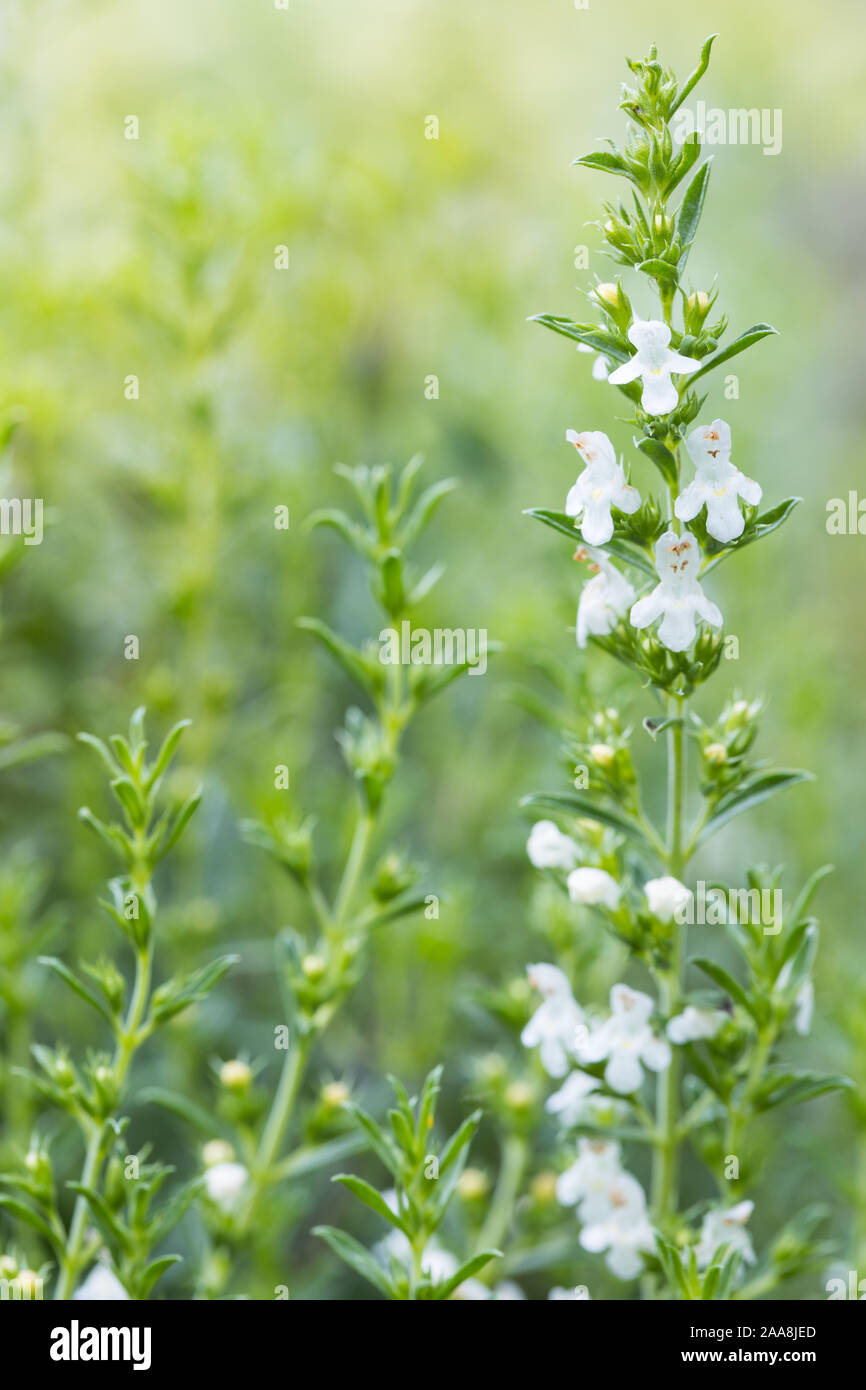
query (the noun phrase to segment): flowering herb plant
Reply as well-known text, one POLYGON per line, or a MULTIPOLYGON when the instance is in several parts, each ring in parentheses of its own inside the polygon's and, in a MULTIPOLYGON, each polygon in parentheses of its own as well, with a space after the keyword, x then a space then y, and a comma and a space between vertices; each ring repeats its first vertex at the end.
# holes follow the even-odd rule
MULTIPOLYGON (((615 983, 604 1011, 555 963, 532 964, 528 978, 542 999, 522 1035, 558 1088, 547 1101, 571 1160, 556 1183, 559 1202, 576 1209, 582 1250, 602 1256, 618 1281, 641 1280, 645 1297, 754 1298, 803 1268, 816 1253, 811 1237, 821 1213, 808 1208, 757 1257, 748 1228, 760 1178, 752 1131, 764 1111, 808 1100, 847 1083, 843 1077, 793 1069, 782 1056, 786 1033, 809 1030, 818 929, 808 905, 824 870, 817 871, 781 917, 725 912, 725 961, 688 953, 688 924, 695 919, 690 864, 699 847, 732 819, 809 776, 801 771, 772 769, 752 756, 763 704, 736 697, 707 723, 690 706, 690 699, 717 669, 724 646, 718 567, 781 526, 799 501, 793 496, 760 513, 762 486, 743 471, 731 427, 707 402, 719 368, 775 331, 761 322, 727 341, 727 318, 711 319, 718 293, 688 286, 683 278, 707 198, 711 165, 695 132, 677 149, 669 122, 709 66, 712 37, 684 87, 660 63, 656 50, 628 65, 634 82, 619 104, 630 120, 625 145, 586 155, 575 163, 631 184, 630 197, 606 203, 599 226, 607 256, 636 272, 659 306, 643 315, 634 308, 621 280, 596 283, 589 295, 600 321, 586 324, 544 312, 536 321, 595 355, 593 378, 616 387, 629 404, 634 448, 657 468, 662 498, 639 493, 612 441, 600 430, 567 430, 581 469, 561 511, 535 507, 528 513, 569 540, 594 573, 580 593, 575 629, 579 649, 599 648, 634 672, 656 701, 635 737, 615 709, 584 710, 565 738, 574 789, 529 796, 526 805, 545 814, 529 835, 528 856, 576 905, 625 945, 641 984, 615 983), (663 742, 667 751, 667 823, 653 823, 633 757, 635 738, 663 742), (707 1169, 707 1187, 687 1212, 680 1205, 681 1153, 689 1145, 707 1169), (631 1157, 649 1149, 650 1193, 629 1170, 631 1157), (697 796, 689 792, 689 762, 696 772, 697 796)), ((780 892, 780 873, 751 867, 743 890, 724 888, 728 901, 756 903, 780 892)))

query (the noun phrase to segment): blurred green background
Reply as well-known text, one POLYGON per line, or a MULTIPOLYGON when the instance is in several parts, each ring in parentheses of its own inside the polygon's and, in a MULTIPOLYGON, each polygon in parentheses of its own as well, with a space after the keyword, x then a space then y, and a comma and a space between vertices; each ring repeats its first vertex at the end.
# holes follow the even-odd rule
MULTIPOLYGON (((560 507, 575 470, 565 428, 608 430, 645 488, 655 481, 634 457, 618 394, 590 379, 589 360, 525 319, 538 310, 587 318, 582 291, 611 272, 592 226, 610 182, 568 165, 604 135, 622 136, 618 85, 651 41, 683 78, 708 32, 721 32, 701 94, 708 106, 782 108, 783 149, 772 159, 757 146, 720 146, 690 277, 702 289, 717 275, 733 333, 764 319, 781 332, 739 360, 740 399, 727 403, 715 378, 707 409, 732 423, 736 464, 761 482, 767 504, 796 492, 805 499, 784 530, 719 572, 712 591, 741 647, 697 702, 711 716, 730 689, 771 696, 761 751, 783 765, 812 767, 818 780, 729 827, 696 870, 735 879, 745 861, 785 862, 793 882, 828 860, 838 867, 820 894, 823 935, 815 1032, 800 1045, 804 1064, 864 1072, 864 947, 862 537, 826 535, 825 502, 860 486, 864 425, 862 334, 866 15, 854 0, 658 4, 612 3, 356 0, 250 0, 245 6, 169 0, 6 1, 0 20, 0 406, 19 420, 3 495, 43 496, 50 519, 43 545, 27 549, 3 585, 0 714, 28 730, 115 732, 143 702, 155 726, 192 716, 182 775, 204 780, 204 806, 161 894, 167 912, 165 969, 227 946, 244 960, 207 1005, 174 1027, 172 1050, 143 1056, 138 1080, 168 1082, 209 1103, 211 1056, 267 1052, 278 1009, 269 941, 303 906, 274 866, 241 842, 236 823, 273 803, 273 765, 290 765, 294 801, 319 815, 322 855, 342 853, 350 797, 333 734, 355 692, 293 621, 312 612, 356 640, 382 625, 339 538, 302 530, 307 513, 343 499, 333 463, 400 462, 423 450, 427 478, 460 477, 423 544, 449 570, 427 605, 431 625, 486 629, 506 650, 432 706, 413 730, 388 814, 397 838, 419 857, 444 904, 438 920, 405 925, 380 939, 367 980, 320 1051, 319 1072, 357 1081, 390 1069, 412 1083, 443 1058, 457 1114, 478 1050, 506 1043, 472 998, 475 986, 504 984, 547 947, 537 928, 519 797, 558 782, 557 741, 514 697, 523 688, 545 689, 537 664, 552 655, 585 675, 581 691, 621 701, 638 722, 651 703, 602 656, 577 656, 572 633, 580 576, 554 538, 520 514, 529 505, 560 507), (273 529, 277 505, 290 506, 291 530, 273 529), (140 637, 140 660, 123 659, 126 635, 140 637), (590 270, 574 269, 576 246, 590 247, 590 270), (279 245, 289 247, 289 270, 273 267, 279 245), (139 400, 124 397, 128 376, 139 377, 139 400), (138 117, 139 139, 123 138, 128 116, 138 117), (438 140, 424 139, 428 116, 438 117, 438 140)), ((95 954, 110 929, 95 903, 111 865, 74 816, 82 801, 105 810, 99 770, 75 744, 67 754, 3 774, 0 916, 20 924, 24 864, 42 865, 33 910, 57 912, 56 954, 95 954)), ((829 1197, 839 1236, 857 1230, 866 1259, 866 1148, 842 1099, 782 1113, 768 1158, 768 1195, 753 1224, 765 1235, 799 1202, 829 1197)), ((34 971, 39 1037, 93 1040, 78 1008, 34 971)), ((164 1156, 188 1168, 182 1127, 151 1113, 134 1121, 164 1156)), ((303 1213, 352 1222, 323 1179, 303 1213)), ((648 292, 626 281, 640 312, 650 312, 648 292)), ((331 1289, 347 1289, 349 1276, 330 1268, 331 1289)))

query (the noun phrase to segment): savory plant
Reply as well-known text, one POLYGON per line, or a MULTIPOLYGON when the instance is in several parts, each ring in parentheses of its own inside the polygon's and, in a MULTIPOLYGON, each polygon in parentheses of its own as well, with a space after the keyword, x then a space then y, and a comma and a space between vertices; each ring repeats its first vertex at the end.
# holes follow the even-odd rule
POLYGON ((641 494, 606 433, 568 429, 581 469, 561 511, 535 507, 528 513, 567 539, 593 572, 580 593, 576 625, 577 647, 600 649, 628 668, 655 699, 636 735, 615 709, 583 710, 564 738, 573 789, 530 796, 526 804, 550 817, 534 824, 527 848, 531 862, 627 947, 641 984, 615 983, 605 1012, 555 963, 532 964, 528 977, 543 1000, 522 1034, 560 1088, 548 1099, 571 1161, 556 1183, 560 1203, 576 1208, 583 1250, 601 1256, 619 1281, 642 1279, 646 1298, 749 1298, 772 1289, 817 1256, 811 1236, 821 1212, 808 1208, 757 1257, 748 1228, 760 1177, 752 1132, 763 1113, 845 1086, 845 1078, 791 1068, 782 1053, 786 1033, 809 1031, 818 930, 808 906, 825 868, 813 875, 793 902, 782 896, 780 872, 750 867, 742 884, 692 885, 691 859, 730 820, 808 777, 805 772, 771 769, 752 755, 763 705, 759 699, 733 698, 708 722, 689 703, 719 665, 726 641, 716 582, 721 566, 780 527, 800 500, 793 496, 760 513, 762 487, 737 465, 733 430, 696 388, 712 385, 720 368, 775 330, 760 322, 727 342, 727 317, 710 319, 719 291, 688 286, 683 278, 707 198, 711 168, 696 132, 677 147, 670 122, 708 68, 712 37, 683 87, 651 48, 645 60, 628 62, 635 86, 625 88, 620 106, 629 118, 627 141, 574 162, 631 184, 630 198, 607 202, 598 225, 608 257, 635 272, 659 306, 645 316, 634 308, 621 280, 596 283, 588 294, 600 321, 586 324, 545 312, 535 320, 596 356, 593 377, 616 387, 628 403, 634 447, 661 475, 662 497, 641 494), (638 772, 639 738, 666 746, 667 822, 657 825, 646 808, 648 790, 638 772), (705 1164, 710 1187, 695 1208, 680 1209, 681 1152, 688 1144, 705 1164), (688 925, 718 923, 725 958, 688 954, 688 925), (651 1150, 650 1194, 628 1168, 627 1147, 651 1150), (689 791, 690 762, 697 795, 689 791))
MULTIPOLYGON (((100 904, 123 936, 135 964, 131 984, 111 957, 80 963, 80 973, 56 957, 40 958, 99 1018, 113 1050, 89 1050, 85 1059, 75 1062, 63 1042, 51 1048, 36 1043, 31 1050, 39 1069, 27 1077, 41 1099, 70 1118, 79 1132, 84 1152, 80 1180, 67 1184, 76 1195, 69 1219, 54 1176, 50 1147, 38 1129, 32 1138, 21 1172, 4 1173, 2 1182, 21 1196, 0 1193, 0 1205, 43 1238, 57 1271, 54 1298, 144 1298, 178 1256, 150 1254, 188 1209, 202 1183, 197 1179, 185 1184, 152 1210, 152 1203, 172 1168, 147 1162, 148 1150, 129 1154, 123 1140, 128 1125, 129 1073, 138 1050, 174 1017, 206 997, 237 958, 225 955, 185 977, 172 977, 154 985, 154 965, 157 936, 156 870, 183 834, 200 801, 199 791, 161 809, 161 788, 188 720, 172 727, 152 762, 148 761, 143 708, 133 713, 127 737, 113 735, 108 744, 88 733, 78 737, 95 750, 109 773, 110 789, 119 807, 119 819, 105 822, 84 806, 79 814, 120 860, 122 872, 108 881, 109 896, 100 904), (91 1272, 80 1286, 79 1278, 88 1266, 91 1272)), ((44 1283, 48 1266, 29 1270, 15 1255, 5 1255, 5 1278, 44 1283)))

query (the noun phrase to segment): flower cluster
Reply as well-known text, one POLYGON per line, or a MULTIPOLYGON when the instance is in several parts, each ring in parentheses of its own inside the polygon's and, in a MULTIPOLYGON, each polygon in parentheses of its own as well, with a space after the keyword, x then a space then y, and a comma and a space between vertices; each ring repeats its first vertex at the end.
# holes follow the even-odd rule
MULTIPOLYGON (((717 628, 723 623, 719 608, 704 595, 699 579, 702 556, 696 538, 687 531, 665 530, 654 545, 654 562, 659 582, 651 592, 635 600, 633 585, 600 548, 613 539, 617 522, 613 512, 632 517, 641 506, 641 495, 628 481, 607 434, 595 431, 579 433, 569 429, 567 435, 586 465, 566 497, 565 514, 576 521, 596 572, 580 595, 577 618, 577 645, 585 647, 590 636, 608 636, 626 616, 637 630, 659 622, 658 641, 671 652, 687 651, 695 639, 697 619, 717 628)), ((684 441, 695 468, 694 478, 674 497, 673 512, 679 522, 692 521, 703 513, 706 534, 722 546, 741 538, 746 524, 739 500, 754 508, 762 497, 761 487, 731 464, 731 430, 725 421, 718 419, 694 429, 684 441)), ((685 371, 688 360, 664 348, 663 365, 652 369, 645 363, 646 343, 658 343, 668 330, 662 322, 636 323, 629 334, 642 345, 630 362, 607 378, 612 381, 627 380, 620 374, 628 369, 643 372, 645 381, 655 380, 653 373, 664 377, 671 391, 670 371, 685 371)))

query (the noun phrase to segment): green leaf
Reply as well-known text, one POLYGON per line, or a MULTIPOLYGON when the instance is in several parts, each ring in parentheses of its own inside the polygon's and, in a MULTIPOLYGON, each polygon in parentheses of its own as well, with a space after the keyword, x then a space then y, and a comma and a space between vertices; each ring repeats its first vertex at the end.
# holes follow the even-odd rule
POLYGON ((814 781, 814 776, 810 772, 799 770, 778 770, 758 776, 743 784, 728 796, 724 797, 698 837, 697 844, 701 843, 734 817, 752 808, 779 792, 804 782, 814 781))
POLYGON ((93 995, 83 983, 63 962, 56 958, 47 956, 41 956, 37 958, 37 963, 44 965, 56 974, 80 997, 99 1013, 111 1024, 112 1016, 108 1008, 97 996, 93 995))
POLYGON ((786 521, 802 498, 795 496, 786 499, 775 507, 757 518, 753 526, 748 528, 737 542, 727 546, 718 554, 709 559, 702 567, 701 574, 706 574, 728 556, 763 538, 774 531, 786 521))
POLYGON ((685 721, 679 716, 672 716, 670 717, 645 717, 642 722, 644 728, 654 741, 664 731, 675 727, 682 726, 685 721))
POLYGON ((320 620, 312 617, 301 617, 296 620, 297 627, 313 634, 331 653, 349 676, 368 692, 374 693, 380 690, 384 683, 384 674, 381 663, 371 661, 320 620))
POLYGON ((225 955, 213 961, 179 981, 173 980, 158 989, 153 996, 151 1019, 152 1023, 162 1023, 175 1016, 191 1005, 202 1002, 225 975, 241 958, 236 955, 225 955))
POLYGON ((67 1182, 66 1186, 84 1198, 87 1202, 96 1223, 111 1244, 112 1240, 123 1252, 129 1253, 132 1247, 131 1235, 119 1222, 103 1198, 99 1193, 79 1182, 67 1182))
POLYGON ((435 1286, 433 1297, 438 1300, 446 1299, 463 1283, 474 1276, 492 1260, 502 1257, 502 1252, 495 1249, 480 1252, 461 1265, 455 1273, 443 1284, 435 1286))
POLYGON ((712 46, 719 34, 713 34, 707 38, 702 48, 699 63, 688 79, 670 110, 668 119, 676 112, 700 80, 707 69, 709 63, 712 46))
POLYGON ((589 818, 610 826, 630 838, 651 849, 651 847, 639 825, 620 813, 598 806, 590 796, 585 796, 577 792, 531 794, 521 800, 521 805, 589 818))
POLYGON ((399 1177, 402 1170, 401 1157, 388 1137, 370 1116, 358 1104, 350 1103, 346 1108, 366 1134, 370 1147, 383 1164, 394 1177, 399 1177))
POLYGON ((273 1181, 290 1181, 319 1170, 353 1155, 367 1148, 366 1137, 360 1133, 350 1133, 320 1144, 307 1146, 297 1149, 280 1164, 275 1167, 272 1174, 273 1181))
POLYGON ((229 1131, 226 1125, 211 1112, 196 1104, 183 1094, 159 1087, 147 1087, 138 1093, 138 1101, 142 1104, 155 1104, 177 1115, 192 1125, 204 1135, 210 1138, 216 1133, 228 1137, 229 1131))
POLYGON ((399 544, 403 550, 407 550, 426 526, 441 501, 459 486, 459 480, 455 478, 448 478, 432 485, 423 492, 415 504, 399 534, 399 544))
POLYGON ((679 263, 679 272, 683 269, 687 259, 689 250, 697 230, 702 212, 710 176, 712 160, 708 159, 698 168, 685 193, 676 218, 676 233, 683 248, 679 263))
POLYGON ((201 800, 201 789, 198 789, 183 803, 170 827, 161 841, 155 851, 155 858, 157 862, 165 857, 181 837, 187 825, 197 809, 201 800))
POLYGON ((0 772, 35 761, 43 757, 64 752, 69 746, 69 740, 62 734, 49 732, 45 732, 7 745, 0 750, 0 772))
POLYGON ((693 131, 684 142, 679 159, 673 168, 671 175, 665 187, 665 197, 669 197, 674 190, 690 170, 698 158, 701 151, 701 140, 699 132, 693 131))
POLYGON ((386 1221, 400 1231, 407 1235, 406 1228, 401 1218, 388 1205, 380 1193, 366 1181, 353 1175, 345 1174, 337 1174, 331 1180, 337 1182, 349 1189, 357 1198, 386 1221))
POLYGON ((20 1221, 35 1229, 41 1236, 55 1248, 62 1250, 63 1244, 45 1219, 31 1208, 16 1199, 0 1193, 0 1206, 20 1221))
MULTIPOLYGON (((542 508, 528 508, 522 513, 567 536, 573 544, 579 546, 584 544, 579 531, 575 528, 574 519, 564 513, 542 508)), ((618 559, 655 576, 656 572, 646 555, 636 547, 623 540, 614 540, 607 543, 603 549, 618 559)))
POLYGON ((595 325, 589 324, 576 324, 566 317, 543 313, 529 317, 529 322, 537 322, 561 335, 590 347, 621 363, 629 359, 630 353, 614 335, 595 325))
POLYGON ((774 1083, 771 1077, 769 1087, 763 1088, 755 1102, 761 1111, 804 1102, 833 1091, 852 1088, 854 1083, 849 1078, 839 1074, 824 1074, 808 1071, 789 1074, 784 1081, 774 1083))
POLYGON ((678 278, 678 267, 659 258, 651 258, 641 262, 636 266, 637 270, 656 280, 675 284, 678 278))
POLYGON ((182 1261, 182 1257, 178 1255, 167 1255, 154 1260, 147 1264, 138 1278, 137 1283, 141 1299, 146 1298, 156 1283, 169 1268, 182 1261))
POLYGON ((590 153, 572 160, 572 167, 576 166, 624 177, 641 189, 645 187, 646 179, 640 179, 634 170, 629 167, 620 154, 608 151, 601 151, 590 153))
POLYGON ((666 484, 671 487, 676 487, 678 480, 678 472, 676 459, 669 449, 660 441, 648 436, 644 436, 634 441, 637 448, 654 463, 666 484))
POLYGON ((435 1114, 436 1103, 441 1087, 441 1080, 443 1072, 443 1065, 438 1065, 431 1070, 425 1080, 422 1090, 418 1113, 417 1134, 419 1140, 423 1145, 432 1126, 435 1114))
POLYGON ((718 984, 727 994, 744 1008, 750 1015, 754 1016, 755 1008, 754 1004, 738 981, 723 967, 714 961, 703 957, 691 958, 690 963, 700 969, 718 984))
POLYGON ((445 1144, 439 1157, 439 1171, 440 1177, 451 1165, 464 1147, 470 1143, 476 1132, 482 1116, 480 1108, 467 1117, 445 1144))
POLYGON ((374 553, 375 547, 367 532, 340 509, 321 509, 311 514, 306 520, 305 529, 310 530, 320 527, 328 527, 336 531, 359 553, 366 558, 370 558, 374 553))
POLYGON ((394 1289, 386 1274, 376 1260, 360 1243, 343 1231, 329 1226, 317 1226, 312 1229, 312 1234, 324 1240, 340 1258, 388 1299, 394 1298, 394 1289))
POLYGON ((144 789, 149 792, 154 789, 167 769, 175 753, 183 733, 193 722, 189 719, 184 719, 176 723, 169 731, 164 740, 153 766, 149 770, 144 789))
POLYGON ((724 349, 714 355, 702 364, 701 368, 689 376, 686 380, 688 388, 692 386, 695 382, 711 370, 738 355, 754 344, 768 336, 777 334, 777 330, 770 325, 761 323, 754 326, 742 334, 724 349))
POLYGON ((824 878, 834 871, 834 865, 826 864, 814 872, 806 881, 796 899, 790 915, 791 923, 798 924, 802 920, 803 916, 811 901, 817 888, 824 878))

